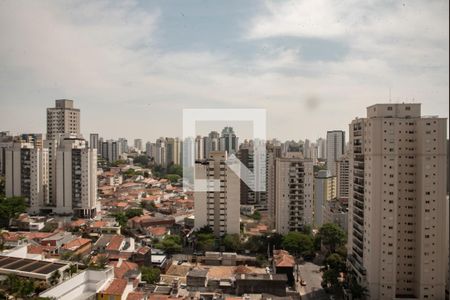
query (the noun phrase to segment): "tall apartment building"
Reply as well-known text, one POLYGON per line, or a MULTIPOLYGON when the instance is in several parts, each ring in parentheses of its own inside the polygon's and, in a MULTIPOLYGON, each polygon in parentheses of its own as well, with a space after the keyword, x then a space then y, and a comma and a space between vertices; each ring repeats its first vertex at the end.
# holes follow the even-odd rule
POLYGON ((242 164, 246 167, 249 172, 247 173, 241 169, 241 193, 241 204, 254 205, 260 209, 267 209, 267 186, 266 182, 267 178, 267 158, 266 151, 260 151, 259 152, 260 147, 264 147, 265 150, 266 146, 265 142, 259 141, 245 141, 240 147, 239 151, 237 152, 237 156, 242 164))
POLYGON ((73 100, 62 99, 60 100, 55 100, 55 108, 47 108, 47 135, 46 139, 51 140, 58 139, 58 134, 63 134, 67 133, 76 134, 80 134, 80 110, 74 107, 73 100))
POLYGON ((327 140, 326 147, 327 151, 326 155, 327 163, 327 169, 330 170, 332 175, 337 176, 337 170, 336 161, 339 160, 344 153, 345 149, 345 132, 340 130, 327 131, 327 140))
MULTIPOLYGON (((207 191, 195 191, 194 195, 195 215, 195 228, 200 228, 207 225, 213 230, 216 237, 220 237, 226 234, 240 234, 240 181, 239 177, 226 162, 228 154, 224 151, 214 151, 209 153, 209 158, 203 162, 197 161, 195 167, 196 179, 207 180, 207 191)), ((239 168, 238 160, 229 162, 239 168)))
POLYGON ((198 136, 195 138, 194 145, 194 154, 195 160, 201 160, 206 158, 205 153, 205 147, 204 142, 205 144, 205 140, 202 136, 198 136))
POLYGON ((56 152, 56 192, 57 198, 56 209, 56 213, 61 214, 73 214, 79 217, 92 217, 96 215, 97 197, 97 178, 96 174, 97 168, 97 153, 96 149, 89 149, 85 140, 75 137, 68 137, 61 140, 60 144, 56 152))
POLYGON ((318 150, 318 159, 326 159, 327 149, 327 144, 325 139, 321 138, 318 138, 316 142, 318 150))
POLYGON ((446 152, 447 120, 444 118, 421 116, 421 104, 377 104, 367 108, 367 117, 354 119, 350 125, 350 180, 348 242, 349 262, 358 280, 369 289, 369 299, 444 299, 448 260, 447 229, 444 225, 448 216, 446 208, 446 152))
POLYGON ((347 202, 349 195, 349 184, 350 184, 349 180, 350 172, 349 174, 350 161, 348 152, 342 156, 337 162, 337 198, 343 202, 347 202))
POLYGON ((155 164, 165 167, 167 166, 166 146, 166 139, 162 137, 158 139, 157 138, 155 145, 155 149, 154 158, 155 164))
POLYGON ((268 216, 270 228, 275 229, 276 205, 276 163, 276 159, 281 157, 281 146, 273 143, 268 143, 266 149, 267 156, 266 175, 266 184, 267 202, 268 216))
POLYGON ((121 145, 119 141, 111 140, 106 140, 108 141, 103 141, 101 145, 101 157, 111 163, 116 161, 120 159, 120 157, 122 154, 122 149, 121 145))
POLYGON ((35 147, 32 143, 23 143, 19 142, 5 150, 5 192, 7 197, 21 196, 25 198, 29 208, 29 213, 38 214, 40 209, 47 200, 48 196, 48 149, 35 147))
POLYGON ((120 154, 124 153, 128 153, 129 152, 129 148, 127 139, 125 138, 119 138, 118 141, 119 148, 119 152, 120 154))
POLYGON ((337 194, 336 181, 336 177, 332 175, 329 170, 320 170, 317 175, 314 179, 314 227, 319 228, 325 223, 326 223, 324 215, 329 206, 330 202, 335 200, 337 194))
POLYGON ((293 155, 290 157, 276 158, 275 163, 275 228, 278 233, 285 234, 291 231, 299 231, 306 225, 313 225, 313 200, 314 196, 313 185, 314 178, 313 171, 313 165, 312 161, 303 159, 301 154, 296 157, 293 155))
POLYGON ((90 134, 89 147, 92 149, 97 149, 98 152, 100 152, 99 149, 100 149, 99 140, 99 134, 97 133, 92 133, 90 134))

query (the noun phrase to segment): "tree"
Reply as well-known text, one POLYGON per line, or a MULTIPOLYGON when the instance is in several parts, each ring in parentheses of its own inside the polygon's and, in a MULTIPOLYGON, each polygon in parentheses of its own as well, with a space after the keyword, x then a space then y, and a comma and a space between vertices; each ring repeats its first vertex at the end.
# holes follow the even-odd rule
POLYGON ((121 212, 118 212, 118 213, 111 214, 115 219, 119 226, 124 227, 127 225, 128 218, 125 213, 121 212))
POLYGON ((1 176, 0 177, 0 198, 3 197, 4 197, 5 193, 5 177, 1 176))
POLYGON ((197 233, 196 236, 196 249, 202 251, 210 251, 215 250, 216 244, 216 242, 215 237, 213 233, 197 233))
POLYGON ((25 201, 24 197, 2 197, 0 200, 0 227, 8 227, 11 219, 16 218, 22 213, 26 212, 27 208, 27 205, 25 201))
POLYGON ((172 164, 174 165, 170 165, 167 170, 167 174, 173 174, 177 175, 181 177, 183 176, 183 169, 180 165, 172 164))
POLYGON ((327 249, 330 253, 334 253, 338 247, 344 245, 346 237, 344 232, 338 225, 330 223, 326 224, 324 224, 319 230, 318 236, 320 237, 322 245, 327 248, 327 249))
POLYGON ((142 201, 141 204, 142 207, 148 211, 153 212, 157 210, 156 205, 154 202, 155 201, 142 201))
POLYGON ((181 238, 178 236, 168 236, 154 246, 157 248, 163 250, 167 253, 169 254, 178 253, 182 251, 181 238))
POLYGON ((261 219, 261 215, 259 211, 256 211, 251 215, 249 217, 255 220, 259 220, 261 219))
POLYGON ((172 183, 175 183, 179 181, 181 177, 180 175, 174 174, 168 174, 164 177, 167 179, 172 183))
POLYGON ((101 269, 104 269, 106 266, 108 262, 108 259, 106 255, 99 255, 96 261, 96 266, 101 269))
POLYGON ((159 282, 160 278, 160 271, 158 268, 148 267, 142 266, 141 269, 142 277, 141 275, 142 280, 147 282, 149 284, 153 284, 159 282))
POLYGON ((297 255, 304 255, 309 254, 312 252, 313 248, 313 243, 311 237, 305 234, 298 232, 289 232, 288 234, 284 236, 282 244, 282 247, 288 251, 297 255))
POLYGON ((360 285, 354 276, 350 275, 349 278, 349 288, 352 295, 352 299, 358 300, 362 300, 365 299, 368 294, 368 289, 365 287, 360 285))
POLYGON ((346 270, 346 265, 345 261, 339 254, 335 253, 333 253, 326 258, 324 262, 328 269, 332 269, 335 270, 340 273, 341 272, 345 272, 346 270))
POLYGON ((138 165, 145 167, 149 166, 150 160, 147 155, 139 155, 133 159, 133 164, 138 165))
POLYGON ((142 208, 131 208, 133 209, 128 209, 125 213, 126 218, 127 216, 127 221, 132 218, 134 217, 143 215, 143 211, 142 208))
POLYGON ((55 284, 59 283, 59 279, 61 278, 61 272, 60 274, 59 270, 55 270, 51 275, 49 279, 49 283, 52 285, 57 285, 55 284))
POLYGON ((323 288, 328 290, 334 292, 338 291, 340 286, 338 278, 340 273, 333 269, 331 269, 324 272, 322 278, 322 282, 321 284, 323 288))
POLYGON ((265 254, 267 251, 267 237, 263 236, 250 236, 246 242, 244 246, 244 249, 248 250, 253 253, 261 253, 265 254))
POLYGON ((223 237, 223 241, 222 241, 224 248, 225 246, 226 251, 230 251, 237 252, 241 250, 242 250, 242 246, 240 238, 241 237, 237 234, 227 234, 223 237))

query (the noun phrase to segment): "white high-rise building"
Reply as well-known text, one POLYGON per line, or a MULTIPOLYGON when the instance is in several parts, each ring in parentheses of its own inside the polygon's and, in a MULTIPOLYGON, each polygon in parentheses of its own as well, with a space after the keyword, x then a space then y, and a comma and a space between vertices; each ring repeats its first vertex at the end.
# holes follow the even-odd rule
POLYGON ((445 226, 448 215, 446 200, 447 158, 446 140, 447 136, 447 120, 443 118, 421 116, 421 104, 408 104, 377 104, 367 108, 367 117, 354 119, 350 125, 350 181, 348 239, 349 262, 358 280, 369 289, 369 299, 445 299, 445 289, 448 264, 448 230, 445 226))
POLYGON ((340 130, 336 130, 332 131, 327 131, 327 141, 326 145, 327 152, 326 156, 327 160, 327 169, 330 170, 332 175, 335 176, 337 175, 337 168, 336 163, 341 157, 344 153, 345 147, 345 132, 340 130))
POLYGON ((139 152, 143 150, 143 143, 142 139, 135 139, 134 142, 134 146, 135 150, 139 152))
POLYGON ((327 151, 327 144, 325 139, 321 138, 318 138, 316 142, 318 150, 318 159, 323 159, 321 160, 328 158, 326 157, 327 151))
MULTIPOLYGON (((195 228, 201 228, 207 225, 213 230, 216 237, 220 237, 226 234, 240 234, 240 178, 230 167, 226 162, 227 158, 227 153, 223 151, 212 151, 208 159, 202 162, 198 161, 195 166, 196 179, 207 180, 208 191, 195 191, 194 195, 195 215, 195 228)), ((229 163, 234 164, 239 171, 239 164, 237 160, 229 163)))
POLYGON ((313 225, 313 203, 314 193, 313 186, 314 178, 312 161, 303 159, 302 155, 300 154, 284 158, 277 158, 275 162, 275 228, 278 233, 285 234, 291 231, 298 231, 303 229, 305 225, 313 225))
POLYGON ((6 158, 5 160, 6 149, 12 147, 13 145, 13 136, 10 135, 9 132, 0 132, 0 175, 4 175, 5 173, 5 164, 6 158))
POLYGON ((73 100, 62 99, 60 100, 55 100, 55 108, 47 108, 47 140, 59 140, 59 135, 68 133, 73 134, 80 134, 80 110, 73 107, 73 100))
POLYGON ((85 140, 75 137, 67 136, 61 140, 60 144, 56 152, 56 193, 57 197, 56 208, 56 213, 61 214, 73 214, 79 217, 92 217, 96 215, 97 199, 97 150, 88 148, 85 140))
POLYGON ((165 167, 167 166, 167 162, 166 157, 167 159, 166 152, 166 139, 162 137, 158 139, 157 139, 155 147, 154 159, 156 164, 161 166, 165 167))
POLYGON ((38 148, 30 143, 19 143, 14 144, 12 147, 6 149, 5 154, 5 191, 7 197, 21 196, 24 197, 29 206, 29 213, 38 214, 40 209, 48 200, 48 150, 44 148, 38 148))

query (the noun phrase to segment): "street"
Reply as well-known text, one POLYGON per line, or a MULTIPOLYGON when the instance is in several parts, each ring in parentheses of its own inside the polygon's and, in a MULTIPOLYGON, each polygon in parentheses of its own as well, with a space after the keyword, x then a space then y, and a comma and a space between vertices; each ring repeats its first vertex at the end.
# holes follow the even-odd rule
POLYGON ((306 286, 300 286, 300 280, 297 281, 298 290, 301 296, 301 300, 322 300, 320 299, 326 300, 330 299, 330 295, 325 292, 321 286, 322 277, 320 271, 320 266, 314 264, 310 262, 305 262, 305 263, 297 265, 299 269, 299 275, 300 279, 305 280, 306 286))

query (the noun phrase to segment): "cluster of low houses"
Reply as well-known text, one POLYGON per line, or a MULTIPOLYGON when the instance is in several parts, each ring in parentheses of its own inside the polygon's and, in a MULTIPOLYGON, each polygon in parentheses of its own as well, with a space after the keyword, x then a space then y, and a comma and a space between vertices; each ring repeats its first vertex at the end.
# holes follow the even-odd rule
MULTIPOLYGON (((152 246, 156 240, 160 241, 170 235, 188 236, 193 227, 193 195, 182 190, 181 186, 171 183, 166 179, 157 180, 140 175, 124 180, 123 174, 131 166, 121 166, 99 173, 99 206, 96 218, 73 220, 67 217, 21 215, 11 222, 10 230, 1 233, 1 244, 6 250, 0 253, 0 277, 9 274, 49 282, 55 272, 61 273, 60 282, 39 295, 55 299, 126 299, 130 300, 147 299, 157 300, 184 299, 190 300, 199 299, 252 299, 297 298, 299 294, 286 288, 293 285, 294 260, 288 253, 274 251, 272 268, 258 268, 254 257, 238 255, 234 253, 206 252, 198 256, 170 256, 152 246), (160 282, 156 284, 148 284, 142 280, 141 266, 156 268, 161 271, 160 282), (112 215, 142 207, 145 214, 129 218, 125 227, 121 227, 112 215), (76 273, 69 272, 74 265, 78 268, 76 273)), ((268 230, 265 225, 249 220, 247 226, 249 234, 259 234, 268 230)))

